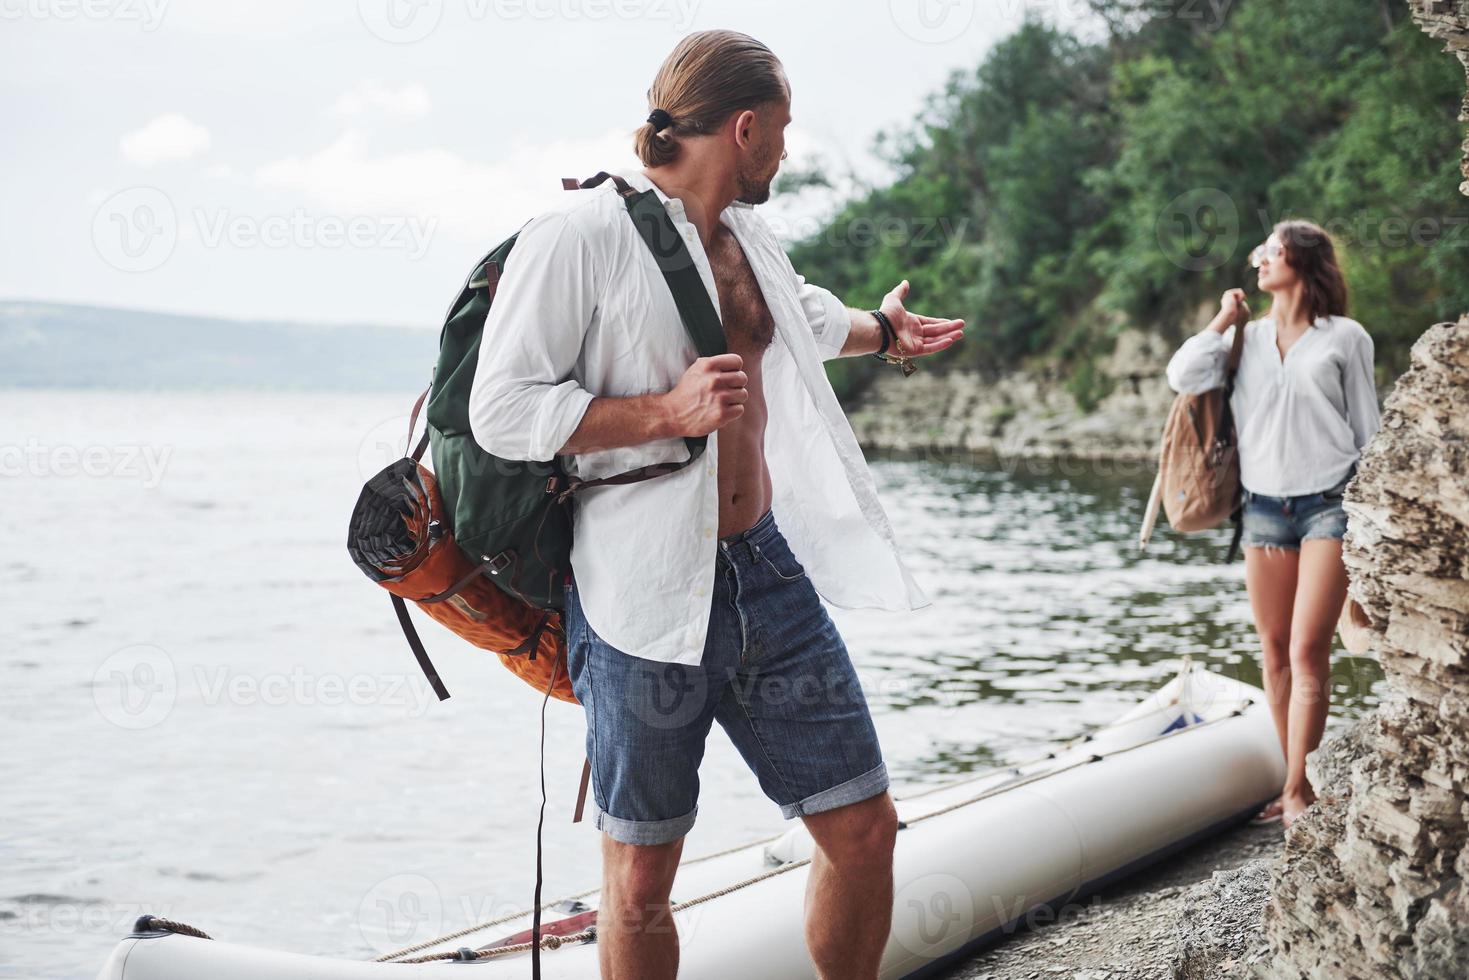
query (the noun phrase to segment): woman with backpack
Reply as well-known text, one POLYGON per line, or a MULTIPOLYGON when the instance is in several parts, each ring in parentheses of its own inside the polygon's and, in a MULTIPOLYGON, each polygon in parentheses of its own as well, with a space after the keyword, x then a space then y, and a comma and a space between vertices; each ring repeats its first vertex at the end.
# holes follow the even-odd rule
MULTIPOLYGON (((1244 324, 1244 341, 1230 405, 1237 430, 1247 590, 1262 648, 1264 685, 1288 768, 1283 793, 1255 817, 1260 823, 1282 819, 1287 827, 1317 797, 1306 776, 1305 758, 1321 741, 1329 708, 1331 649, 1348 582, 1341 549, 1347 521, 1341 501, 1363 447, 1380 426, 1371 337, 1360 323, 1347 317, 1347 288, 1329 235, 1314 222, 1291 220, 1279 223, 1251 255, 1260 290, 1272 296, 1268 314, 1244 324)), ((1249 314, 1242 288, 1225 292, 1219 312, 1205 330, 1187 340, 1169 361, 1166 377, 1174 391, 1192 395, 1223 386, 1235 325, 1249 314)))

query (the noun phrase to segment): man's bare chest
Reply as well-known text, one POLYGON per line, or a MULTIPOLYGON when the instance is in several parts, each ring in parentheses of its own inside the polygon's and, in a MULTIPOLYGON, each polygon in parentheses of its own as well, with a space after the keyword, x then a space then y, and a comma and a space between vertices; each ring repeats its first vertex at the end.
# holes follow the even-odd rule
POLYGON ((771 343, 774 331, 774 321, 752 268, 733 234, 722 227, 714 236, 709 251, 709 258, 719 296, 721 315, 728 345, 732 351, 761 351, 771 343))

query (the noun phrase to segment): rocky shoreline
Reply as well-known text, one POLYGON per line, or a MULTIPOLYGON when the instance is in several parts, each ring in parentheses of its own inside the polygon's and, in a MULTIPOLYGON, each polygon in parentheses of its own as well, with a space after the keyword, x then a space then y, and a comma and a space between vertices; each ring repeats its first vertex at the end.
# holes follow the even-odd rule
POLYGON ((1160 336, 1130 330, 1122 335, 1110 360, 1101 370, 1108 393, 1086 412, 1058 377, 1023 371, 992 379, 971 371, 919 372, 911 377, 885 376, 878 379, 848 406, 847 416, 860 445, 867 451, 893 451, 909 454, 973 454, 991 458, 1070 458, 1145 461, 1156 459, 1162 428, 1174 397, 1163 373, 1172 351, 1160 336))
MULTIPOLYGON (((1273 975, 1266 969, 1271 953, 1266 927, 1266 910, 1270 900, 1272 879, 1285 865, 1291 844, 1278 823, 1262 825, 1245 823, 1190 848, 1070 908, 1053 923, 1038 924, 977 955, 947 975, 954 980, 1183 980, 1259 980, 1273 975)), ((1351 762, 1363 749, 1367 723, 1360 720, 1331 729, 1320 749, 1309 757, 1310 774, 1317 787, 1345 786, 1351 762)))

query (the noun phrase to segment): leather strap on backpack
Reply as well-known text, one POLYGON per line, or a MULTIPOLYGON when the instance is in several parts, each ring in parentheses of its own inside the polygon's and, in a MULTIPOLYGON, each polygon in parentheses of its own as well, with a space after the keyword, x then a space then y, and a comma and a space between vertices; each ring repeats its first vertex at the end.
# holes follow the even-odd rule
MULTIPOLYGON (((405 601, 395 594, 390 596, 394 611, 406 639, 421 669, 438 699, 442 701, 448 699, 450 695, 428 654, 410 618, 405 601)), ((431 385, 423 391, 415 402, 411 413, 407 444, 411 445, 418 417, 431 389, 431 385)), ((411 454, 413 460, 418 463, 429 444, 430 437, 427 426, 418 444, 411 454)), ((468 583, 467 579, 457 584, 450 590, 426 601, 441 601, 458 592, 468 583)))
MULTIPOLYGON (((410 418, 407 445, 412 445, 412 438, 416 425, 417 419, 426 400, 432 389, 431 384, 420 394, 413 407, 410 418)), ((425 431, 418 444, 411 453, 411 457, 415 462, 420 461, 430 442, 430 435, 427 425, 425 431)))
POLYGON ((1242 356, 1246 323, 1244 321, 1245 314, 1241 314, 1241 320, 1235 324, 1235 336, 1231 346, 1226 365, 1223 408, 1220 429, 1231 432, 1231 439, 1233 422, 1230 401, 1233 392, 1235 379, 1242 356))
POLYGON ((1235 323, 1236 331, 1226 366, 1226 376, 1231 379, 1238 369, 1242 354, 1247 313, 1242 315, 1239 321, 1235 323))
MULTIPOLYGON (((1242 313, 1239 321, 1235 325, 1235 334, 1226 365, 1226 382, 1224 387, 1219 432, 1226 433, 1229 440, 1228 448, 1237 452, 1237 435, 1234 430, 1234 423, 1231 403, 1235 379, 1242 356, 1247 314, 1242 313)), ((1242 538, 1243 520, 1243 504, 1237 488, 1235 504, 1230 516, 1234 526, 1231 541, 1224 561, 1231 564, 1238 554, 1242 538)))

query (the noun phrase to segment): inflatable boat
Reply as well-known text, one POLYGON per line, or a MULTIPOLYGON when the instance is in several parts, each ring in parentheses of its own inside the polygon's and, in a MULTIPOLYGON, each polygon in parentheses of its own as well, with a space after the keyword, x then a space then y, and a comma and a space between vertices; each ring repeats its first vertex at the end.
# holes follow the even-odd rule
MULTIPOLYGON (((899 798, 892 927, 880 970, 884 980, 936 975, 974 951, 1032 923, 1052 920, 1093 892, 1202 839, 1246 820, 1283 788, 1284 763, 1263 691, 1186 661, 1174 678, 1115 721, 1034 758, 899 798)), ((672 906, 681 945, 680 975, 697 979, 745 977, 795 980, 816 975, 804 943, 801 909, 814 842, 800 823, 781 835, 682 861, 673 886, 672 906)), ((531 975, 531 912, 526 910, 368 961, 334 959, 219 941, 184 923, 144 915, 110 955, 97 980, 400 980, 445 976, 451 966, 487 978, 531 975)), ((596 978, 596 891, 542 905, 540 964, 544 978, 596 978)))

